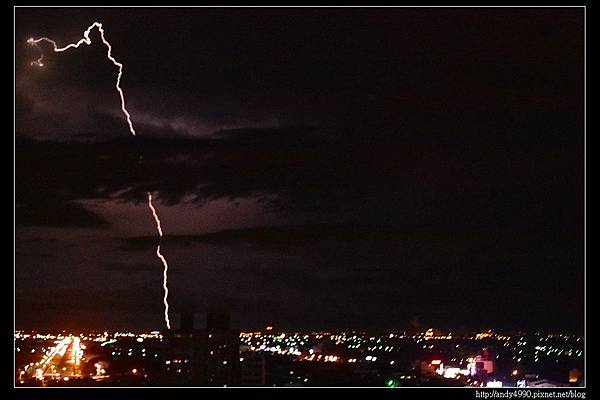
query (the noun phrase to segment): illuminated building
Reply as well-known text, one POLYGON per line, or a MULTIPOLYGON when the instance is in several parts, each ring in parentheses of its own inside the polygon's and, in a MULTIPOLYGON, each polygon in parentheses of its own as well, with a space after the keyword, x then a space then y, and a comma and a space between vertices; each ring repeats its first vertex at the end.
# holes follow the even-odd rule
POLYGON ((478 355, 475 359, 475 363, 476 373, 479 375, 484 375, 493 373, 495 370, 495 365, 494 358, 490 350, 484 350, 481 355, 478 355))
POLYGON ((491 380, 493 381, 489 381, 486 383, 486 387, 492 388, 496 388, 503 387, 503 382, 501 381, 491 380))

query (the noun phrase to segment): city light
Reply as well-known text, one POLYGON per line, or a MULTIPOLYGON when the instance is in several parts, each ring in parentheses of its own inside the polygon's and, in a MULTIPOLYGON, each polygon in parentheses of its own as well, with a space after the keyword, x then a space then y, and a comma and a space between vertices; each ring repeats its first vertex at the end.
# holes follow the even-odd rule
POLYGON ((390 380, 386 381, 386 386, 389 387, 396 387, 400 386, 400 384, 397 380, 393 379, 388 379, 390 380))
MULTIPOLYGON (((27 385, 34 381, 44 384, 59 380, 65 384, 77 385, 77 381, 87 376, 96 381, 109 381, 123 373, 115 369, 124 357, 139 364, 126 370, 130 374, 145 379, 157 379, 154 372, 147 372, 142 369, 147 351, 158 358, 165 349, 162 335, 155 334, 124 332, 89 334, 30 335, 20 332, 14 335, 20 339, 20 353, 15 345, 15 354, 23 353, 25 347, 27 356, 40 354, 37 360, 29 361, 16 370, 16 383, 27 385), (91 352, 94 356, 91 361, 86 360, 87 347, 96 346, 91 352), (84 372, 88 362, 93 366, 94 373, 84 372), (104 354, 98 359, 98 351, 104 354)), ((411 360, 403 359, 402 352, 395 351, 393 360, 389 353, 391 348, 412 348, 430 352, 429 346, 422 350, 421 335, 374 336, 352 332, 337 334, 280 332, 275 334, 261 332, 239 333, 239 344, 244 348, 234 360, 253 369, 259 359, 252 357, 249 362, 250 353, 278 356, 296 362, 316 363, 353 365, 358 371, 367 364, 375 371, 395 372, 380 384, 388 387, 388 381, 394 380, 393 385, 409 380, 413 382, 419 374, 411 360), (359 343, 363 345, 360 350, 355 346, 359 343)), ((575 346, 576 339, 565 342, 562 349, 557 344, 545 345, 547 336, 540 337, 538 341, 524 340, 510 341, 492 336, 485 340, 497 340, 498 345, 492 346, 490 341, 484 346, 474 345, 482 339, 455 336, 461 345, 457 351, 454 343, 449 342, 445 348, 440 348, 445 358, 437 357, 421 362, 421 380, 432 376, 449 381, 457 381, 466 386, 502 387, 525 383, 526 387, 538 385, 559 385, 537 377, 510 381, 488 378, 489 372, 497 373, 496 354, 489 352, 489 348, 501 349, 508 354, 524 357, 552 348, 550 356, 554 363, 560 357, 567 359, 575 357, 581 349, 575 346)), ((195 360, 180 356, 161 361, 162 368, 172 368, 173 373, 184 375, 194 367, 195 360)), ((564 384, 580 384, 582 374, 574 369, 564 376, 564 384)), ((511 368, 506 370, 504 376, 517 377, 523 373, 521 369, 511 368)), ((224 359, 219 357, 215 359, 224 369, 229 367, 231 358, 224 359)), ((298 376, 298 382, 303 383, 306 376, 294 369, 289 375, 298 376)), ((429 339, 437 348, 442 345, 436 341, 448 342, 448 339, 429 339)), ((220 354, 217 347, 208 349, 213 356, 220 354)), ((547 356, 545 352, 538 357, 547 356)))

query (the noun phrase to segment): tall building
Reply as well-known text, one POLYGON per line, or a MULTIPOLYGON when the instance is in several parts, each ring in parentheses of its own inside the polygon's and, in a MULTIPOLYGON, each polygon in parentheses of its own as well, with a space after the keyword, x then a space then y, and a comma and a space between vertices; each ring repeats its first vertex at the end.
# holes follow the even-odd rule
POLYGON ((207 317, 207 328, 205 336, 207 337, 205 357, 202 360, 203 376, 204 374, 208 386, 239 386, 240 371, 239 338, 239 331, 230 329, 230 318, 228 313, 209 313, 207 317))
POLYGON ((190 312, 183 312, 181 318, 181 328, 166 332, 163 339, 164 343, 162 381, 163 386, 239 386, 240 382, 239 332, 230 328, 230 322, 229 315, 225 313, 208 313, 206 329, 194 329, 194 315, 190 312))
POLYGON ((240 367, 241 376, 240 385, 246 387, 258 387, 266 385, 266 362, 264 354, 260 352, 254 352, 250 350, 250 346, 245 345, 240 347, 240 367))

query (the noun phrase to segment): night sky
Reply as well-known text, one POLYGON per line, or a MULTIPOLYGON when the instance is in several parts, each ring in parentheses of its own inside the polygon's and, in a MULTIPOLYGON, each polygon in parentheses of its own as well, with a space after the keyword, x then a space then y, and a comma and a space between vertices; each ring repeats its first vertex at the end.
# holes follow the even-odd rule
POLYGON ((231 312, 233 324, 242 329, 271 326, 294 329, 389 329, 434 326, 451 329, 583 330, 583 167, 583 8, 384 8, 175 8, 133 9, 17 8, 15 38, 16 328, 104 328, 163 329, 162 266, 154 253, 156 230, 146 204, 146 191, 151 191, 166 234, 161 248, 169 263, 171 318, 178 325, 177 313, 187 307, 201 315, 211 310, 231 312), (28 65, 40 55, 25 40, 46 35, 62 46, 80 39, 84 30, 94 21, 102 22, 116 59, 124 64, 122 84, 137 136, 130 135, 115 91, 116 68, 108 60, 97 30, 92 32, 93 45, 58 54, 45 44, 44 68, 28 65))

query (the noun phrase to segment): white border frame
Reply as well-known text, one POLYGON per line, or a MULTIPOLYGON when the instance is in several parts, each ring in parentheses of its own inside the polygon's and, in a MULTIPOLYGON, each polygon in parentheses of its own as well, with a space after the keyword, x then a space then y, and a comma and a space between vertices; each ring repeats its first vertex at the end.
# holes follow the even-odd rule
MULTIPOLYGON (((244 5, 233 6, 229 5, 219 6, 183 6, 179 5, 169 6, 160 5, 148 6, 123 5, 119 6, 85 6, 81 5, 65 6, 19 6, 13 5, 13 72, 13 211, 16 209, 16 175, 15 171, 16 141, 16 15, 16 8, 96 8, 100 9, 113 8, 583 8, 583 64, 584 71, 583 88, 584 146, 583 150, 584 174, 584 182, 583 186, 584 196, 584 244, 583 248, 584 254, 584 330, 583 334, 584 344, 584 377, 587 371, 587 327, 586 323, 587 311, 587 295, 586 291, 587 271, 587 227, 586 223, 587 197, 586 149, 587 131, 587 33, 587 21, 586 6, 577 5, 573 6, 500 6, 496 5, 488 6, 392 6, 335 6, 330 5, 322 6, 309 5, 305 6, 294 5, 290 6, 278 6, 264 5, 260 6, 244 5)), ((13 388, 18 389, 78 389, 82 388, 97 389, 128 389, 171 388, 192 389, 196 388, 205 389, 305 389, 328 388, 363 389, 390 389, 385 387, 357 387, 347 386, 337 387, 333 386, 319 387, 228 387, 224 388, 197 386, 182 387, 178 386, 136 386, 132 387, 124 386, 97 386, 85 387, 81 386, 67 387, 18 387, 13 379, 13 388)), ((16 263, 14 257, 16 250, 16 235, 13 235, 13 342, 15 346, 14 337, 14 331, 16 331, 16 263)), ((451 389, 484 390, 489 388, 465 387, 442 387, 410 386, 395 389, 451 389)), ((551 389, 559 391, 587 389, 587 376, 583 387, 559 387, 551 389)), ((13 371, 16 366, 16 355, 13 347, 13 371)), ((16 232, 16 217, 13 213, 13 232, 16 232)), ((514 388, 501 388, 505 389, 516 389, 514 388)))

